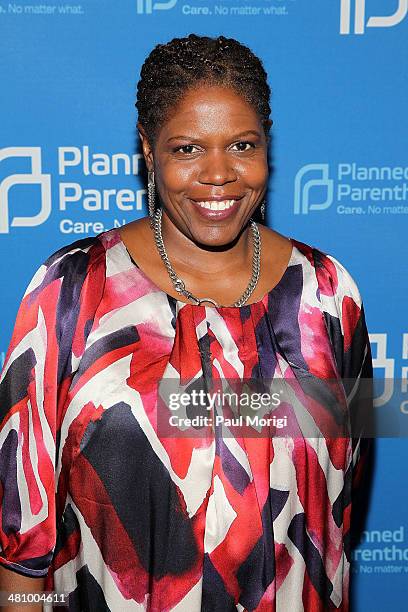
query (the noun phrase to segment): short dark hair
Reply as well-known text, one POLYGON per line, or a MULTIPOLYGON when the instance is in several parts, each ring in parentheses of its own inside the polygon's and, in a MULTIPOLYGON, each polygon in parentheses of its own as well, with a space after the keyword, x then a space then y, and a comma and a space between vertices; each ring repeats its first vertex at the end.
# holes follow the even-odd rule
POLYGON ((260 59, 246 46, 234 39, 221 36, 213 38, 191 34, 184 38, 175 38, 165 44, 158 44, 147 57, 141 69, 141 77, 138 83, 136 107, 138 111, 138 120, 143 127, 152 146, 163 123, 168 117, 170 111, 180 100, 186 92, 200 84, 219 85, 232 88, 244 98, 257 112, 268 138, 271 123, 269 119, 271 110, 269 102, 271 90, 267 82, 267 75, 260 59))

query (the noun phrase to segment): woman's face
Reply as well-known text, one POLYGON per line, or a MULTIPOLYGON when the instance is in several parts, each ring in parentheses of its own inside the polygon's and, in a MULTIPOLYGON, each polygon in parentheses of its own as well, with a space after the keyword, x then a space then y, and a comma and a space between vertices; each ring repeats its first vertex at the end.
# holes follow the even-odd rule
POLYGON ((254 109, 238 94, 230 88, 214 86, 202 86, 186 93, 161 128, 152 151, 144 134, 141 134, 146 161, 149 169, 154 169, 156 186, 168 217, 181 233, 202 246, 215 247, 229 244, 236 238, 262 200, 265 193, 268 175, 267 152, 267 140, 259 118, 254 109))

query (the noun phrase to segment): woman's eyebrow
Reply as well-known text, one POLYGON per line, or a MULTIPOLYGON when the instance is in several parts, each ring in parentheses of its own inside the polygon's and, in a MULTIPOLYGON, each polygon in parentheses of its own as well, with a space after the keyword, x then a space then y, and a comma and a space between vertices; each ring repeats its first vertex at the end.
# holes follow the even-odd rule
MULTIPOLYGON (((260 137, 260 133, 258 131, 254 130, 247 130, 234 135, 231 139, 234 139, 249 135, 254 135, 258 137, 260 137)), ((179 135, 171 137, 166 141, 169 142, 178 139, 196 139, 198 138, 193 135, 179 135)))

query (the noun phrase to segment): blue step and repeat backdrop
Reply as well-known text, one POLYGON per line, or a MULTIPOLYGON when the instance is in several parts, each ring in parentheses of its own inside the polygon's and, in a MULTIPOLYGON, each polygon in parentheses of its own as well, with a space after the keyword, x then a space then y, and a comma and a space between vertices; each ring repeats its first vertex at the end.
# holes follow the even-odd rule
MULTIPOLYGON (((142 61, 155 44, 190 33, 232 36, 247 44, 263 59, 273 92, 272 103, 274 124, 271 157, 273 162, 268 201, 268 224, 282 233, 314 245, 338 258, 354 276, 364 300, 378 386, 376 404, 384 416, 397 411, 399 419, 408 419, 408 402, 404 401, 408 376, 408 254, 408 101, 407 88, 408 28, 408 0, 88 0, 79 4, 56 1, 0 2, 0 213, 1 291, 0 366, 4 360, 19 303, 35 269, 58 247, 146 215, 146 187, 141 180, 142 156, 135 148, 135 90, 142 61)), ((403 434, 376 440, 370 506, 360 543, 353 553, 353 610, 408 610, 408 496, 406 472, 408 441, 403 434)))

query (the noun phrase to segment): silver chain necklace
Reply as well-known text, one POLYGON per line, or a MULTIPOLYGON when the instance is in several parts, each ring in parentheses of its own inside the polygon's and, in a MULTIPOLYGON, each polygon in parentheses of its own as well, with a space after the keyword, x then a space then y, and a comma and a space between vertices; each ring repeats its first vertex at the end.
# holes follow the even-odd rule
MULTIPOLYGON (((162 214, 162 208, 158 208, 155 213, 153 220, 153 229, 156 246, 160 256, 168 272, 170 278, 176 291, 188 299, 192 300, 196 305, 200 305, 204 302, 208 302, 212 304, 216 307, 222 307, 211 298, 198 298, 186 289, 184 281, 178 277, 170 262, 164 245, 161 228, 162 214)), ((261 238, 257 224, 250 218, 250 222, 253 236, 253 245, 252 274, 247 287, 242 295, 233 305, 238 307, 245 304, 253 292, 259 280, 260 272, 261 238)))

